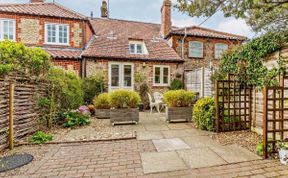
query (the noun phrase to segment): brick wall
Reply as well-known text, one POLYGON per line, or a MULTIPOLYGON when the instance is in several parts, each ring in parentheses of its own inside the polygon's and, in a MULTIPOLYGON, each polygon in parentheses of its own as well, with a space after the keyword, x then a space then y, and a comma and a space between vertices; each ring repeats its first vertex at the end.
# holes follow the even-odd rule
MULTIPOLYGON (((83 42, 83 32, 82 33, 83 26, 83 21, 75 19, 69 19, 49 17, 42 16, 24 15, 8 13, 0 13, 0 18, 9 19, 16 19, 16 41, 25 43, 23 44, 42 46, 52 46, 54 45, 45 45, 45 23, 54 23, 67 24, 69 25, 70 37, 69 45, 65 46, 54 46, 55 47, 69 47, 82 48, 85 42, 83 42)), ((86 26, 86 32, 89 36, 84 38, 87 42, 89 37, 90 38, 92 33, 87 21, 86 21, 84 25, 86 26)))
POLYGON ((58 67, 62 69, 67 70, 73 71, 78 75, 80 75, 81 61, 79 60, 68 60, 58 59, 54 59, 56 60, 52 60, 53 65, 56 67, 58 67))
MULTIPOLYGON (((233 45, 240 44, 240 42, 235 40, 229 40, 210 38, 189 37, 188 36, 185 40, 184 47, 184 54, 185 62, 184 69, 191 70, 196 68, 205 67, 210 67, 210 61, 215 65, 217 66, 219 64, 219 60, 214 58, 215 49, 215 45, 216 43, 220 43, 227 44, 230 49, 233 45), (193 58, 189 57, 189 42, 192 41, 196 41, 203 42, 203 58, 193 58)), ((171 38, 172 44, 173 49, 180 55, 178 56, 182 56, 182 49, 181 51, 182 45, 182 41, 183 37, 178 35, 179 36, 174 36, 171 38)))
POLYGON ((101 73, 104 75, 106 84, 108 87, 108 76, 109 62, 126 62, 133 63, 134 65, 134 74, 138 72, 143 72, 146 74, 150 88, 154 91, 159 91, 163 92, 167 90, 169 88, 165 86, 153 86, 153 65, 166 65, 170 66, 170 77, 171 81, 175 78, 175 74, 180 70, 181 72, 182 65, 181 63, 163 62, 145 62, 141 61, 121 60, 122 61, 117 60, 117 61, 102 59, 92 60, 94 59, 87 59, 86 72, 87 76, 92 76, 101 73), (146 66, 146 67, 143 66, 147 65, 146 66))

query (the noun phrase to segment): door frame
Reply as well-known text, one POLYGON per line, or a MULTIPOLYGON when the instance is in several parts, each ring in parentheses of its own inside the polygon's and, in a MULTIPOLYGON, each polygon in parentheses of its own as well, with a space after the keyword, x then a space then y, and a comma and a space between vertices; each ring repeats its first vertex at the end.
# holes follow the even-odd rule
POLYGON ((133 63, 125 62, 109 62, 108 65, 108 91, 110 92, 116 89, 123 89, 134 90, 134 65, 133 63), (119 87, 112 87, 111 84, 111 69, 112 71, 111 65, 119 65, 119 87), (131 87, 124 87, 123 83, 124 81, 124 65, 131 65, 131 87))

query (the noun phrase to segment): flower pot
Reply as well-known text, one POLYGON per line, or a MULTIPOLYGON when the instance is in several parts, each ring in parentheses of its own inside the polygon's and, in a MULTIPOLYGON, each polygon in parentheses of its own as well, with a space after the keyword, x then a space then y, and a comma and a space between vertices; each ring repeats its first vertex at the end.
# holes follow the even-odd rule
POLYGON ((288 150, 281 149, 280 148, 279 153, 280 162, 285 165, 288 165, 288 150))
POLYGON ((110 117, 110 109, 96 109, 95 112, 95 117, 98 119, 109 119, 110 117))
POLYGON ((166 107, 166 120, 167 122, 176 121, 184 121, 191 122, 192 118, 192 113, 193 107, 166 107))
POLYGON ((125 108, 121 109, 111 109, 110 112, 110 121, 112 125, 114 125, 118 123, 133 123, 138 124, 139 120, 139 109, 137 108, 125 108))

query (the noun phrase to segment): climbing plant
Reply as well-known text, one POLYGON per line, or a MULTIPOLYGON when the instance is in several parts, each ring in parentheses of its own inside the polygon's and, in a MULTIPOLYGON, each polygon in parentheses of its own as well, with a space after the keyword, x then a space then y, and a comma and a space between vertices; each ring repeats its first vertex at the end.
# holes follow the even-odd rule
POLYGON ((280 55, 277 61, 278 65, 269 70, 264 64, 265 58, 270 54, 278 50, 286 44, 288 40, 287 34, 278 32, 279 33, 275 33, 269 32, 264 35, 254 39, 250 42, 240 46, 236 46, 233 48, 225 52, 221 58, 219 70, 215 74, 213 78, 218 79, 222 79, 226 77, 230 73, 239 75, 239 79, 242 83, 253 86, 258 87, 277 85, 276 77, 283 73, 286 69, 280 55))

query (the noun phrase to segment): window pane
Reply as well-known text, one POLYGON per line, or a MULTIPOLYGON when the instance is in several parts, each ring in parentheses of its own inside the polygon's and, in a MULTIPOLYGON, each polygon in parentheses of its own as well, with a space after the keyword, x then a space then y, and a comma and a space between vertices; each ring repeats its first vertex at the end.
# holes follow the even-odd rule
POLYGON ((138 54, 142 54, 142 45, 141 44, 137 44, 137 52, 138 54))
POLYGON ((160 69, 160 67, 155 67, 154 76, 155 78, 154 79, 156 84, 160 84, 161 83, 160 76, 160 72, 161 74, 160 69))
POLYGON ((119 86, 119 65, 111 65, 111 86, 119 86))
POLYGON ((215 44, 215 58, 217 58, 221 57, 222 53, 228 49, 228 45, 224 44, 215 44))
POLYGON ((168 84, 169 82, 168 83, 169 77, 169 68, 165 67, 164 69, 163 67, 163 84, 168 84))
POLYGON ((201 42, 190 42, 189 52, 189 56, 192 57, 203 57, 203 43, 201 42))
POLYGON ((130 44, 130 49, 129 49, 131 54, 134 54, 135 52, 135 44, 130 44))
POLYGON ((124 86, 127 87, 131 87, 132 85, 132 66, 130 65, 124 65, 124 86))

